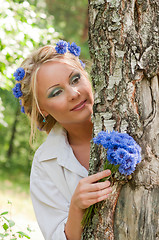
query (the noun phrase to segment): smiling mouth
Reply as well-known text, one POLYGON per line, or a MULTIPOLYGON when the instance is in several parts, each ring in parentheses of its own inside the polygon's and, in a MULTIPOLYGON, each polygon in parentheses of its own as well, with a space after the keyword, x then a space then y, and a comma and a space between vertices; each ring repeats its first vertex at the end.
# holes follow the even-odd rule
POLYGON ((72 107, 71 111, 77 111, 82 109, 85 105, 87 100, 83 101, 82 101, 73 108, 72 107))

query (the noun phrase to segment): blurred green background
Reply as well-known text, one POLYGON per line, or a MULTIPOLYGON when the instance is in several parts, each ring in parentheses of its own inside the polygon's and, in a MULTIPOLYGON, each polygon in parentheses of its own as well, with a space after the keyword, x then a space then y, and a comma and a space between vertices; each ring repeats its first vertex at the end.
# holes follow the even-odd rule
POLYGON ((12 93, 12 89, 15 83, 13 76, 14 71, 18 68, 23 59, 35 48, 48 44, 54 44, 60 39, 61 39, 71 42, 75 41, 77 45, 81 46, 81 54, 80 59, 84 61, 90 60, 89 58, 88 41, 88 22, 87 9, 88 5, 87 0, 30 0, 26 1, 20 0, 1 0, 0 13, 0 182, 1 180, 0 191, 1 196, 5 194, 5 191, 12 190, 13 194, 17 191, 29 194, 29 178, 33 156, 36 149, 42 143, 46 136, 43 132, 38 132, 38 140, 32 147, 29 145, 30 125, 29 120, 25 114, 21 113, 20 108, 19 100, 14 97, 12 93))

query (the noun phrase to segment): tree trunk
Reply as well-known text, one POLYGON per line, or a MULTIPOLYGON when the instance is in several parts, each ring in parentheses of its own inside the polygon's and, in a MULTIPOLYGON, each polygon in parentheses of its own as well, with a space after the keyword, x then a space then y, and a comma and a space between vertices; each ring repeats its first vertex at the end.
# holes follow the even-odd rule
MULTIPOLYGON (((138 166, 131 180, 124 185, 119 192, 120 186, 116 182, 113 194, 121 192, 114 197, 112 202, 112 195, 105 201, 101 203, 99 211, 93 216, 91 224, 84 229, 82 239, 86 240, 97 239, 102 240, 106 239, 116 240, 120 239, 135 240, 155 240, 159 239, 159 141, 159 77, 157 74, 159 71, 159 0, 89 0, 89 37, 90 53, 93 61, 92 72, 91 74, 95 91, 95 99, 93 120, 94 124, 94 136, 102 130, 116 130, 120 132, 127 132, 138 142, 142 149, 142 161, 138 166)), ((104 153, 101 147, 92 144, 90 166, 90 174, 94 173, 102 169, 104 153)))

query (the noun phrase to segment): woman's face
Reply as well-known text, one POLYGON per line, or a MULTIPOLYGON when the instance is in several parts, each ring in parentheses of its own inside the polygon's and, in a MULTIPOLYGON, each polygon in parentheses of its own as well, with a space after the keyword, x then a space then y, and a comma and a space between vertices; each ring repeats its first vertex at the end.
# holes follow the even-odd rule
POLYGON ((39 70, 37 76, 37 95, 40 108, 43 114, 46 116, 49 114, 57 121, 63 125, 69 124, 80 123, 87 121, 91 119, 92 110, 93 106, 93 96, 91 84, 87 78, 82 74, 81 70, 75 68, 69 65, 64 63, 54 62, 47 62, 42 65, 39 70))

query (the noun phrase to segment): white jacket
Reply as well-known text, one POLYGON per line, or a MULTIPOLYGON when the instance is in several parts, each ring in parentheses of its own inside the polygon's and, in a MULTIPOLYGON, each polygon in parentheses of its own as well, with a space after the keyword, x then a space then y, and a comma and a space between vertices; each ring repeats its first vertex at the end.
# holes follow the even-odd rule
POLYGON ((60 126, 57 122, 54 127, 49 134, 46 140, 39 148, 36 152, 33 161, 30 179, 30 188, 33 205, 38 223, 45 239, 48 240, 66 240, 66 237, 64 231, 65 224, 67 220, 71 198, 80 179, 88 176, 88 172, 79 162, 74 155, 73 151, 68 142, 67 135, 66 131, 60 126))

